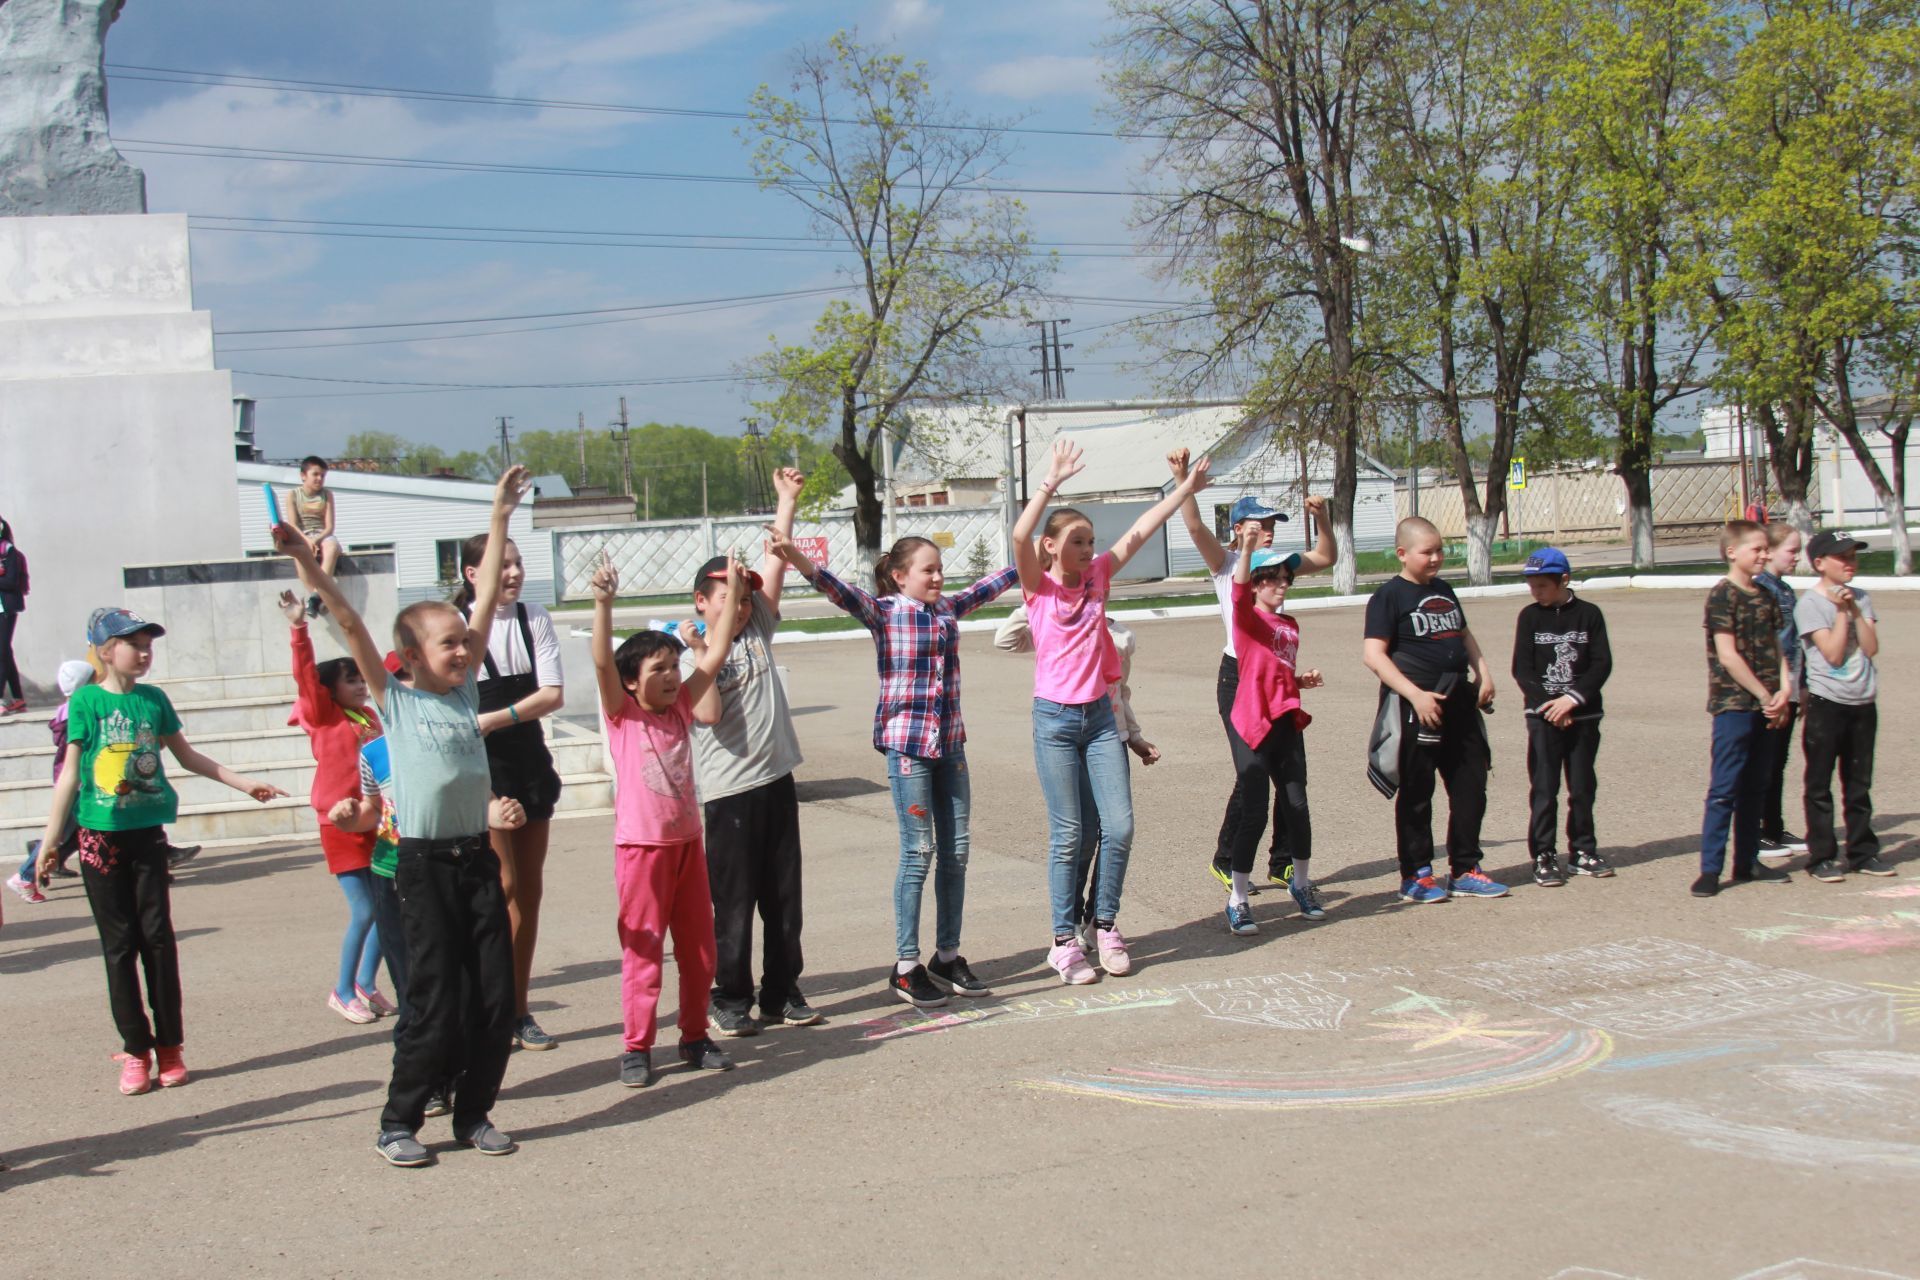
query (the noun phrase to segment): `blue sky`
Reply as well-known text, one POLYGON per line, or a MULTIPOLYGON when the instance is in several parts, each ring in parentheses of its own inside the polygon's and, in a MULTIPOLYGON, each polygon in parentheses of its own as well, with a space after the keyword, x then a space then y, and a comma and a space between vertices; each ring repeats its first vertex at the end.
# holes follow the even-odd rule
MULTIPOLYGON (((291 6, 244 0, 133 0, 108 38, 113 136, 147 174, 150 209, 192 214, 196 306, 210 310, 237 390, 260 398, 261 444, 272 457, 336 451, 352 430, 387 430, 452 448, 484 446, 504 413, 522 430, 604 424, 624 389, 634 416, 735 432, 749 411, 747 387, 728 381, 652 386, 383 393, 380 382, 549 383, 726 375, 775 335, 800 340, 823 299, 789 299, 609 324, 554 319, 409 329, 307 328, 568 312, 784 292, 831 285, 848 258, 830 253, 518 244, 373 238, 382 228, 302 225, 292 220, 747 236, 806 236, 804 212, 791 199, 756 186, 444 171, 159 153, 179 144, 654 172, 747 175, 747 150, 730 121, 178 83, 171 70, 590 102, 739 110, 761 82, 785 88, 793 49, 847 27, 927 64, 936 85, 964 110, 1049 128, 1104 129, 1098 43, 1110 22, 1104 0, 843 0, 840 4, 762 0, 549 0, 539 5, 360 0, 291 6), (222 229, 220 219, 280 219, 271 235, 222 229), (485 337, 441 337, 544 324, 573 325, 485 337)), ((1141 152, 1115 139, 1024 136, 1003 178, 1019 184, 1126 190, 1140 184, 1141 152)), ((1072 317, 1069 392, 1077 398, 1153 392, 1111 323, 1150 306, 1073 300, 1053 313, 1072 317)), ((1130 251, 1088 248, 1062 260, 1056 290, 1082 298, 1157 299, 1174 296, 1130 251)), ((1126 197, 1036 196, 1027 201, 1039 241, 1129 242, 1126 197)))

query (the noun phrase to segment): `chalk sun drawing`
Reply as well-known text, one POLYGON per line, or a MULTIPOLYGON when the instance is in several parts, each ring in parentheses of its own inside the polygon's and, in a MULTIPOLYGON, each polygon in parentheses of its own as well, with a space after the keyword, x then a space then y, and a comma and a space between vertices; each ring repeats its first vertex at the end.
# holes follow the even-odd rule
POLYGON ((1571 1021, 1630 1037, 1797 1040, 1890 1040, 1892 1032, 1888 999, 1858 986, 1753 963, 1690 944, 1653 937, 1574 948, 1544 956, 1483 962, 1441 970, 1450 976, 1571 1021))
POLYGON ((1503 1041, 1533 1039, 1549 1034, 1538 1022, 1494 1022, 1484 1013, 1475 1011, 1458 1014, 1415 1014, 1393 1022, 1374 1022, 1367 1025, 1381 1029, 1381 1033, 1368 1039, 1413 1041, 1411 1052, 1417 1053, 1454 1044, 1497 1045, 1503 1041))
POLYGON ((1876 982, 1869 982, 1867 986, 1890 993, 1890 998, 1894 1009, 1902 1022, 1909 1025, 1920 1024, 1920 987, 1876 982))
POLYGON ((1318 1072, 1235 1071, 1159 1064, 1113 1069, 1105 1073, 1067 1073, 1021 1084, 1035 1090, 1163 1108, 1272 1111, 1307 1109, 1359 1109, 1444 1103, 1505 1094, 1540 1087, 1582 1072, 1603 1061, 1611 1051, 1612 1039, 1603 1031, 1581 1028, 1556 1034, 1548 1032, 1526 1040, 1501 1039, 1456 1050, 1368 1065, 1333 1068, 1318 1072))

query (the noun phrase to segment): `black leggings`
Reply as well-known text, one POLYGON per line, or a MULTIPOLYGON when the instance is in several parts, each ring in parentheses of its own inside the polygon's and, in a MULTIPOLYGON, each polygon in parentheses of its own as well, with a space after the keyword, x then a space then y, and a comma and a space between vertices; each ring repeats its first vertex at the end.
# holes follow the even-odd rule
POLYGON ((18 613, 0 612, 0 695, 10 691, 12 700, 19 701, 24 699, 21 677, 13 653, 13 636, 18 617, 18 613))

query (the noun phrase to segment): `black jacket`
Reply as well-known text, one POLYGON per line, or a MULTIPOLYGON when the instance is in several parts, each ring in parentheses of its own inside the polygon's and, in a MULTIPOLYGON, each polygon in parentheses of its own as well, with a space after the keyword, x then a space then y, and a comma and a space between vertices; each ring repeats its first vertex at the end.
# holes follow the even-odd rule
POLYGON ((20 591, 23 576, 21 570, 23 559, 17 549, 10 544, 5 544, 5 553, 0 555, 0 608, 11 615, 25 611, 25 597, 20 591))
POLYGON ((1603 713, 1601 689, 1611 672, 1612 660, 1604 616, 1597 606, 1573 596, 1565 604, 1550 608, 1531 602, 1518 615, 1511 673, 1523 692, 1528 714, 1534 714, 1543 703, 1570 693, 1579 705, 1574 717, 1578 720, 1598 719, 1603 713))

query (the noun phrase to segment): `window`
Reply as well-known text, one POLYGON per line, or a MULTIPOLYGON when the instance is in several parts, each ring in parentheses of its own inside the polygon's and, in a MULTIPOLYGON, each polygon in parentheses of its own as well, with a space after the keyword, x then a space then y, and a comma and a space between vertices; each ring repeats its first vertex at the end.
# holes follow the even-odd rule
POLYGON ((1232 507, 1231 503, 1216 503, 1213 508, 1214 520, 1214 531, 1217 538, 1224 544, 1230 542, 1230 523, 1229 519, 1232 507))
POLYGON ((437 580, 444 586, 449 594, 457 589, 462 577, 459 561, 461 547, 465 539, 442 539, 435 542, 437 580))

